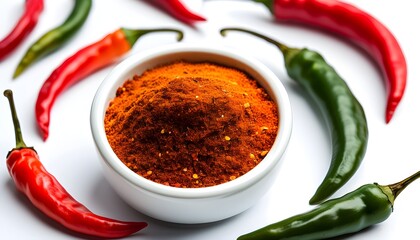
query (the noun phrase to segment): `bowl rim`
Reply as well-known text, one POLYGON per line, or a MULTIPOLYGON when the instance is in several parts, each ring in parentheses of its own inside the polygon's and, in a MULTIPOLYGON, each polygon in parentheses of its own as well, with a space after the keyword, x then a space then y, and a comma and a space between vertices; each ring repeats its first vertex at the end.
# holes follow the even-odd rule
MULTIPOLYGON (((218 46, 179 43, 154 48, 133 54, 115 66, 102 82, 96 92, 91 106, 90 119, 91 131, 97 150, 101 156, 104 163, 129 183, 149 192, 169 197, 180 198, 200 198, 219 197, 223 195, 228 195, 243 190, 259 181, 275 167, 285 153, 288 143, 290 140, 292 128, 292 114, 289 97, 282 83, 272 71, 262 63, 256 59, 243 53, 237 53, 234 49, 218 46), (206 54, 213 54, 231 58, 235 61, 239 62, 243 65, 246 65, 260 74, 271 88, 272 94, 269 96, 276 102, 279 118, 279 131, 273 144, 269 152, 261 162, 247 173, 231 181, 213 186, 198 188, 181 188, 164 185, 142 177, 132 171, 116 156, 108 142, 104 129, 104 120, 105 111, 108 106, 110 92, 123 74, 135 69, 140 64, 168 54, 182 54, 186 52, 206 54)), ((123 80, 119 86, 126 80, 123 80)))

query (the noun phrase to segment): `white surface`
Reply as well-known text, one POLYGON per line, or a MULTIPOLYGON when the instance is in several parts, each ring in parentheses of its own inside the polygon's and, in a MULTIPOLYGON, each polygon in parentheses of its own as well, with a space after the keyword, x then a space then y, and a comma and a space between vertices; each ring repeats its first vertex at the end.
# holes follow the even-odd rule
MULTIPOLYGON (((308 103, 303 91, 286 76, 282 57, 276 48, 250 35, 231 33, 225 38, 219 37, 218 30, 223 27, 241 26, 264 33, 295 47, 307 46, 320 52, 336 69, 347 82, 365 109, 368 120, 370 135, 368 148, 363 164, 355 175, 334 197, 340 196, 366 183, 377 182, 384 184, 394 183, 420 169, 419 145, 418 136, 420 132, 420 76, 419 67, 420 39, 418 27, 420 20, 416 1, 406 0, 397 1, 384 0, 378 5, 377 1, 347 0, 381 20, 396 36, 405 52, 409 67, 408 82, 405 96, 390 124, 384 124, 385 94, 383 78, 374 62, 358 49, 338 38, 312 29, 275 23, 266 9, 261 5, 245 1, 187 1, 190 6, 207 17, 208 21, 191 28, 177 21, 139 0, 96 0, 87 23, 75 38, 62 49, 37 63, 15 81, 11 79, 15 67, 28 46, 47 30, 64 20, 71 9, 73 0, 46 0, 46 7, 36 29, 17 51, 0 63, 0 89, 13 88, 26 143, 35 146, 45 166, 73 196, 97 214, 124 220, 148 221, 150 226, 129 239, 168 239, 191 240, 234 239, 238 236, 268 224, 310 209, 308 201, 325 175, 330 161, 330 141, 323 119, 308 103), (121 26, 136 28, 177 27, 185 31, 185 42, 202 42, 209 41, 253 55, 273 70, 288 90, 294 114, 294 128, 287 155, 282 165, 274 186, 255 206, 240 215, 221 222, 201 225, 185 225, 171 224, 151 219, 133 210, 118 197, 104 178, 90 132, 89 117, 90 105, 97 88, 112 67, 105 68, 72 87, 59 97, 53 109, 49 140, 42 142, 34 122, 34 104, 40 87, 56 66, 81 47, 99 39, 121 26)), ((62 228, 35 210, 21 194, 16 191, 4 164, 0 168, 0 213, 0 239, 72 239, 81 237, 62 228)), ((346 239, 414 239, 418 234, 418 223, 420 192, 420 180, 410 186, 397 198, 394 212, 388 220, 356 235, 347 236, 346 239)), ((15 142, 7 101, 4 97, 0 102, 0 153, 4 158, 15 142)), ((0 38, 7 34, 22 12, 23 0, 0 0, 0 38)), ((170 33, 145 35, 136 45, 131 53, 138 52, 174 42, 174 35, 170 33)))
POLYGON ((238 53, 229 48, 223 48, 219 45, 212 46, 199 44, 193 46, 189 43, 178 43, 140 52, 133 55, 116 66, 112 71, 103 81, 94 97, 90 120, 93 138, 100 154, 105 172, 104 175, 116 192, 131 206, 143 213, 157 219, 170 222, 192 224, 216 222, 237 215, 255 204, 270 188, 277 176, 290 139, 292 127, 292 116, 291 107, 287 92, 281 82, 271 70, 253 57, 238 53), (113 151, 107 139, 104 124, 104 115, 118 88, 128 79, 135 75, 140 75, 149 68, 181 60, 197 62, 208 61, 227 66, 233 66, 248 73, 264 87, 278 105, 277 109, 281 119, 278 128, 281 130, 269 152, 262 162, 246 174, 230 182, 210 187, 189 189, 171 187, 151 181, 139 176, 124 165, 113 151))

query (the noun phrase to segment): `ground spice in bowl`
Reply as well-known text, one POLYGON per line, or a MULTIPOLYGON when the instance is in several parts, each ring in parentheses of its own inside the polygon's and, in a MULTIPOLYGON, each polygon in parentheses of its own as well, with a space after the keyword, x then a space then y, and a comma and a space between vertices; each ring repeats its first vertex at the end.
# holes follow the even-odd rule
POLYGON ((107 138, 114 152, 125 165, 139 175, 156 182, 174 187, 191 188, 212 186, 234 180, 252 169, 263 159, 273 145, 278 129, 279 118, 276 105, 264 89, 252 78, 240 70, 208 62, 195 63, 179 61, 150 69, 128 80, 117 90, 116 95, 107 108, 104 121, 107 138))

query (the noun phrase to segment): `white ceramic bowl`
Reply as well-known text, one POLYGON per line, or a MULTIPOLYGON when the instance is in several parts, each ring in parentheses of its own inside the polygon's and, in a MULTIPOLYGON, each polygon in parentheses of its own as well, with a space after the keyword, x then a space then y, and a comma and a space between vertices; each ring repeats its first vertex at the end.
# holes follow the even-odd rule
POLYGON ((94 141, 101 158, 105 177, 118 194, 130 205, 142 213, 157 219, 171 222, 191 224, 212 222, 224 219, 240 213, 252 206, 268 190, 277 174, 281 160, 285 153, 290 138, 292 126, 292 116, 289 98, 280 80, 264 65, 251 57, 247 57, 234 51, 219 47, 199 46, 189 46, 182 44, 177 44, 135 54, 118 64, 105 79, 98 89, 93 101, 91 112, 91 128, 94 141), (252 170, 232 181, 215 186, 200 188, 179 188, 162 185, 142 177, 133 172, 121 162, 113 151, 107 140, 104 128, 104 116, 110 100, 114 98, 117 88, 122 85, 124 81, 153 67, 165 63, 169 63, 180 59, 191 61, 209 61, 243 70, 255 78, 266 90, 278 106, 279 120, 279 131, 271 149, 264 159, 252 170))

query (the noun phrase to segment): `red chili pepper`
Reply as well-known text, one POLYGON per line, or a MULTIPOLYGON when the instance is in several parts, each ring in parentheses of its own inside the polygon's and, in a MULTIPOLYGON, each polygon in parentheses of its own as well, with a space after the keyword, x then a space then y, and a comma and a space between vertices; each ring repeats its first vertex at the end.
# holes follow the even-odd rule
POLYGON ((179 20, 190 25, 198 21, 206 21, 206 18, 190 11, 180 0, 148 0, 150 3, 164 10, 179 20))
POLYGON ((398 42, 392 33, 379 21, 364 11, 350 4, 334 0, 253 0, 265 4, 279 21, 299 23, 315 27, 337 34, 342 37, 351 41, 369 53, 378 64, 385 76, 388 94, 387 104, 385 118, 388 124, 395 111, 403 96, 405 90, 407 74, 407 66, 404 54, 398 42))
POLYGON ((5 38, 0 41, 0 60, 4 59, 7 56, 24 40, 35 27, 38 21, 39 17, 43 10, 44 4, 43 0, 26 0, 25 7, 25 12, 19 20, 13 29, 5 38))
POLYGON ((44 83, 39 92, 35 107, 36 115, 36 120, 44 140, 46 140, 49 134, 50 114, 52 108, 55 100, 65 89, 98 70, 114 62, 130 50, 135 43, 142 35, 153 32, 170 31, 178 33, 178 40, 182 39, 183 35, 181 31, 173 29, 158 29, 136 30, 121 28, 109 34, 102 39, 81 49, 62 63, 59 67, 55 69, 49 77, 44 83))
POLYGON ((74 199, 57 180, 57 179, 48 172, 40 161, 36 151, 31 147, 27 147, 23 139, 20 126, 13 99, 13 94, 11 90, 7 90, 3 93, 9 100, 15 131, 16 143, 16 147, 9 152, 7 156, 7 168, 18 190, 27 196, 32 204, 49 217, 73 231, 97 237, 110 238, 121 238, 132 234, 146 227, 148 223, 142 222, 126 222, 103 217, 93 213, 83 205, 74 199))

